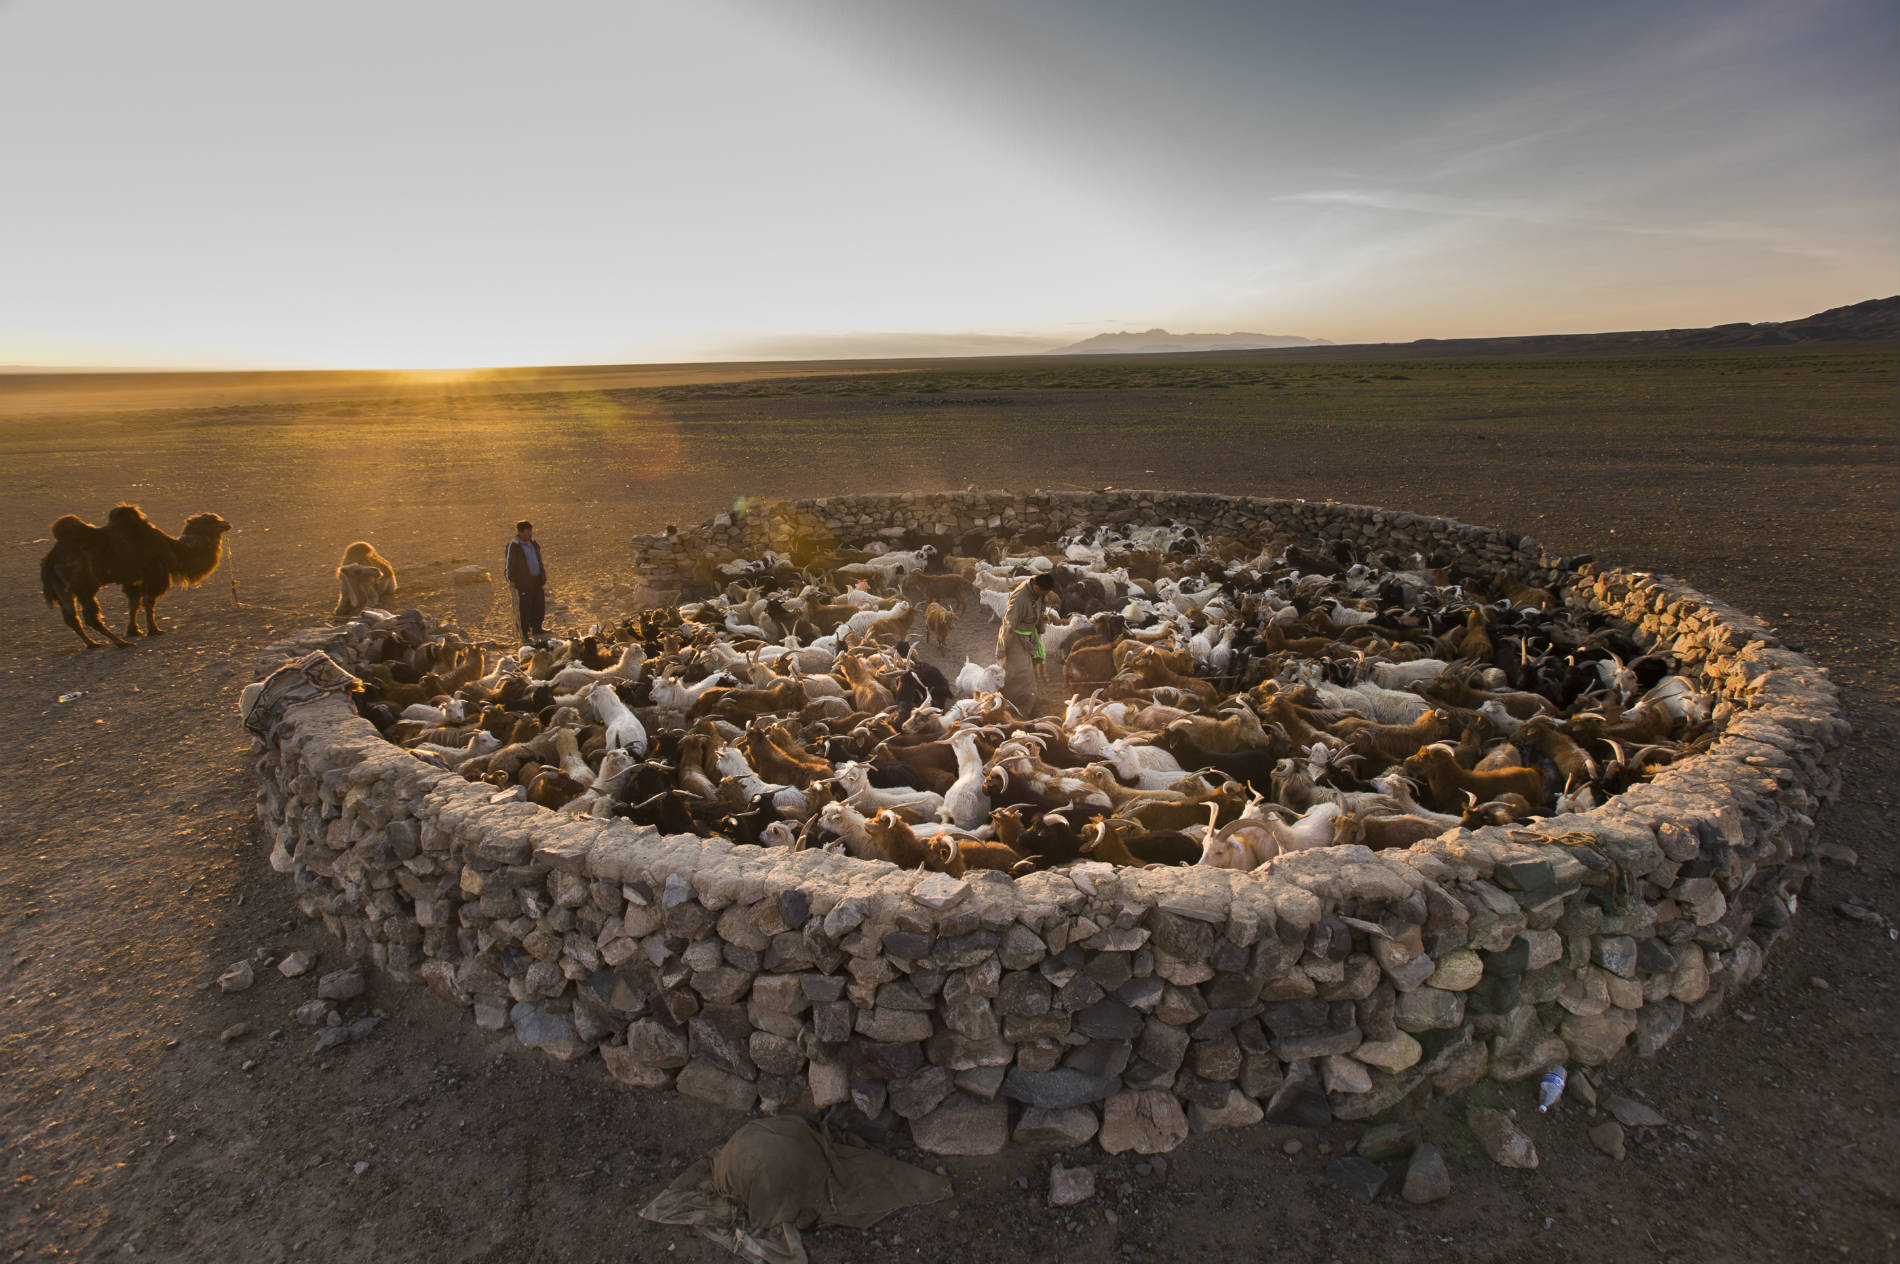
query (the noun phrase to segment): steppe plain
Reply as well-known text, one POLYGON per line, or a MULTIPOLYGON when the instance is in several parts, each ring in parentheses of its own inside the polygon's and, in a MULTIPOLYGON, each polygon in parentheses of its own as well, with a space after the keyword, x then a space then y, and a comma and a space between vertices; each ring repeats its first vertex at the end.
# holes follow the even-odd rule
POLYGON ((1083 1152, 1103 1192, 1079 1209, 1046 1207, 1046 1153, 946 1161, 955 1200, 807 1239, 814 1259, 1019 1263, 1064 1260, 1882 1260, 1900 1257, 1900 957, 1895 774, 1900 711, 1899 363, 1890 345, 1618 357, 1394 358, 1380 351, 812 365, 686 366, 480 374, 0 378, 2 701, 11 726, 0 770, 0 1255, 7 1259, 569 1261, 733 1259, 693 1235, 638 1220, 637 1208, 740 1121, 695 1101, 616 1089, 596 1064, 561 1065, 475 1027, 424 989, 375 981, 361 1006, 386 1016, 368 1040, 318 1056, 290 1013, 315 987, 262 967, 252 990, 224 996, 212 982, 234 960, 306 948, 339 965, 337 945, 301 917, 256 843, 236 698, 260 645, 328 614, 343 544, 368 537, 396 563, 410 601, 499 635, 504 603, 445 583, 453 566, 495 563, 512 520, 531 516, 548 551, 557 628, 621 613, 629 536, 709 516, 740 498, 915 489, 1146 486, 1355 501, 1510 526, 1564 552, 1672 574, 1766 618, 1833 673, 1856 731, 1823 836, 1858 853, 1857 867, 1828 867, 1758 983, 1652 1060, 1617 1064, 1607 1079, 1668 1117, 1616 1163, 1590 1147, 1580 1106, 1528 1122, 1543 1161, 1534 1173, 1493 1168, 1434 1118, 1454 1160, 1452 1197, 1419 1209, 1388 1195, 1363 1208, 1323 1175, 1353 1136, 1264 1128, 1196 1137, 1161 1162, 1083 1152), (168 529, 206 508, 235 523, 233 568, 160 605, 173 634, 130 650, 83 650, 39 599, 36 569, 51 518, 72 511, 96 521, 120 498, 138 502, 168 529), (1882 922, 1839 913, 1851 897, 1882 922))

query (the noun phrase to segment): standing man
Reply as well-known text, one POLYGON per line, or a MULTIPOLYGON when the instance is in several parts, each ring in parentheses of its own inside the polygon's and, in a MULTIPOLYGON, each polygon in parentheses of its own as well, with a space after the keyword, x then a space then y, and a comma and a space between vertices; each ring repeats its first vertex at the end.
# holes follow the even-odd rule
POLYGON ((998 637, 997 657, 1005 666, 1004 698, 1021 716, 1028 717, 1035 714, 1037 680, 1045 656, 1040 632, 1048 603, 1056 597, 1056 586, 1052 574, 1040 573, 1022 582, 1012 590, 998 637))
POLYGON ((505 552, 505 574, 514 596, 518 626, 523 643, 535 644, 545 637, 546 571, 539 547, 534 541, 531 521, 523 520, 516 524, 516 535, 508 542, 505 552))

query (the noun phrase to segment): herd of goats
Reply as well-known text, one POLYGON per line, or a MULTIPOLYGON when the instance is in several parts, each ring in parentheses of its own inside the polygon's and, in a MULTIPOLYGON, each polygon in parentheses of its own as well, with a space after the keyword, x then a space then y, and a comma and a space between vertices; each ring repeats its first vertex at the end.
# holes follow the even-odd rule
POLYGON ((982 557, 868 546, 797 567, 783 554, 706 570, 705 599, 644 611, 620 625, 488 660, 452 630, 397 619, 381 624, 362 663, 358 708, 390 740, 420 757, 548 808, 768 846, 822 847, 956 875, 982 868, 1017 874, 1079 861, 1256 869, 1283 852, 1326 846, 1405 847, 1450 829, 1584 810, 1713 740, 1710 698, 1610 619, 1567 610, 1550 592, 1418 556, 1359 558, 1343 545, 1267 547, 1159 526, 1094 529, 1038 549, 990 544, 982 557), (1053 572, 1066 618, 1043 630, 1051 685, 1059 663, 1066 704, 1060 715, 1019 715, 1001 695, 1002 669, 967 662, 953 682, 912 650, 912 627, 945 650, 956 619, 1000 616, 1012 587, 1038 572, 1053 572))

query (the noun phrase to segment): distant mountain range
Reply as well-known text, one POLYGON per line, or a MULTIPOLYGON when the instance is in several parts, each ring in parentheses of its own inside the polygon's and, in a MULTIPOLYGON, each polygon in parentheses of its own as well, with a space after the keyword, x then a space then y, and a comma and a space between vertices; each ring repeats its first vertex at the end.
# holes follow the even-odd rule
POLYGON ((1248 333, 1214 334, 1171 334, 1164 330, 1104 334, 1052 350, 1045 354, 1126 354, 1211 351, 1323 349, 1326 353, 1347 352, 1355 355, 1404 353, 1433 356, 1634 352, 1736 349, 1810 343, 1900 341, 1900 295, 1838 307, 1796 320, 1754 323, 1740 322, 1705 328, 1510 336, 1490 338, 1424 339, 1404 343, 1338 344, 1322 339, 1248 333))
POLYGON ((1173 334, 1163 329, 1157 328, 1141 332, 1106 333, 1051 350, 1046 354, 1122 354, 1273 349, 1332 345, 1329 340, 1286 335, 1270 335, 1247 332, 1173 334))
POLYGON ((1387 353, 1398 350, 1427 354, 1496 354, 1566 352, 1631 352, 1744 348, 1810 343, 1900 341, 1900 295, 1830 309, 1804 318, 1782 322, 1734 323, 1702 328, 1455 339, 1421 339, 1410 343, 1354 344, 1356 348, 1376 347, 1387 353))

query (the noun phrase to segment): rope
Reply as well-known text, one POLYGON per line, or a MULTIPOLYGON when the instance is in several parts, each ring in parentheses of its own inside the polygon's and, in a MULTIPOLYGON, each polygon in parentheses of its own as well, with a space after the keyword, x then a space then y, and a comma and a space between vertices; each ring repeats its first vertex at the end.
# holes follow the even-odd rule
POLYGON ((234 555, 234 550, 227 541, 224 553, 224 564, 229 582, 231 602, 234 608, 241 607, 245 604, 238 597, 238 591, 239 582, 235 574, 234 555))
POLYGON ((236 609, 267 612, 293 619, 303 618, 308 615, 308 611, 294 611, 268 605, 243 601, 238 597, 239 580, 235 573, 234 550, 227 541, 223 553, 223 566, 228 577, 231 606, 236 609))

